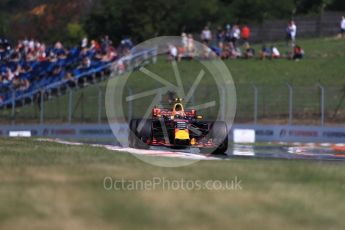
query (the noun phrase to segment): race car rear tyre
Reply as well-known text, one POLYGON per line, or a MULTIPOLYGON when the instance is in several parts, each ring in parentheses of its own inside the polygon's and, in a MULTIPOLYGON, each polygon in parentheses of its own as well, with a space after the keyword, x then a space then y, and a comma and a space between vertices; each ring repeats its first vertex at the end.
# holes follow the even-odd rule
POLYGON ((222 121, 217 121, 213 123, 211 134, 211 138, 213 139, 214 143, 217 147, 213 152, 213 154, 220 155, 224 155, 228 148, 228 131, 226 123, 222 121))
POLYGON ((152 120, 148 119, 144 120, 142 119, 138 119, 136 122, 136 129, 135 127, 136 133, 136 137, 134 143, 135 148, 142 149, 149 149, 150 146, 146 143, 151 139, 152 127, 152 120))
POLYGON ((128 142, 129 147, 131 148, 135 148, 136 131, 136 125, 137 121, 136 119, 132 119, 129 124, 128 142))

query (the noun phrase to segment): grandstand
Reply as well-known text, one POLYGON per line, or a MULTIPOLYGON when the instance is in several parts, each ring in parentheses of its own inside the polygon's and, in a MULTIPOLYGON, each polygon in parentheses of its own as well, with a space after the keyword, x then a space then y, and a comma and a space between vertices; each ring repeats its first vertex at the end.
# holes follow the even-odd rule
POLYGON ((112 72, 119 74, 134 67, 131 62, 138 57, 148 56, 153 50, 137 52, 133 51, 130 57, 125 57, 132 45, 125 42, 117 49, 108 45, 102 47, 94 40, 89 48, 86 43, 81 46, 69 49, 65 49, 59 41, 54 47, 45 47, 45 45, 34 41, 25 41, 19 42, 17 48, 12 48, 7 39, 1 39, 0 55, 1 59, 0 66, 0 108, 6 108, 19 107, 36 101, 50 99, 50 98, 63 95, 67 89, 84 87, 106 79, 112 72))

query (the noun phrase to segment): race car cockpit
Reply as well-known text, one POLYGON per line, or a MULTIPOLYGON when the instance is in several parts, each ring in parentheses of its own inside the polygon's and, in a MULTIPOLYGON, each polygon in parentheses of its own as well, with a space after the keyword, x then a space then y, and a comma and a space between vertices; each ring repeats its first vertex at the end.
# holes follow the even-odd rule
POLYGON ((173 106, 172 116, 177 117, 175 116, 184 117, 186 116, 184 108, 181 102, 183 100, 179 98, 178 98, 174 100, 176 101, 175 102, 173 106))

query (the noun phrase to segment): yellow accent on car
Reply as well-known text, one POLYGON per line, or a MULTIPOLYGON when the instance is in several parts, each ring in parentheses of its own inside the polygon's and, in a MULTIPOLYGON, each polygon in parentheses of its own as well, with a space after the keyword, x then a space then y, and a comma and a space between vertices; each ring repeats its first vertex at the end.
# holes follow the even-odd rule
POLYGON ((175 139, 182 140, 188 140, 190 139, 188 130, 178 130, 178 128, 175 132, 175 139))
POLYGON ((196 140, 197 139, 193 138, 191 140, 191 145, 196 145, 196 140))

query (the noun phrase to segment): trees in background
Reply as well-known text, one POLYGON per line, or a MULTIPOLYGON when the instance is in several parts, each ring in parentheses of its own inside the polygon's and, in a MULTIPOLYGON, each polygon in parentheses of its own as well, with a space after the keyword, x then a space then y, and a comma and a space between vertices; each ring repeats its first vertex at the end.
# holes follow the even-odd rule
POLYGON ((223 0, 150 0, 146 1, 136 0, 71 0, 67 1, 55 0, 0 0, 0 36, 7 36, 13 39, 20 39, 25 37, 33 37, 49 41, 64 40, 72 43, 86 35, 95 38, 108 34, 117 43, 126 36, 130 36, 137 42, 154 36, 165 35, 179 35, 182 31, 189 32, 199 32, 207 24, 214 28, 220 25, 239 23, 259 23, 266 19, 288 19, 295 15, 304 14, 319 14, 324 10, 345 10, 345 0, 223 0))
POLYGON ((0 37, 6 37, 12 40, 24 39, 26 38, 30 39, 33 38, 46 41, 47 42, 54 42, 61 40, 68 44, 76 41, 84 33, 82 21, 88 15, 93 4, 93 0, 71 0, 67 1, 55 0, 0 0, 0 37))
POLYGON ((328 7, 334 8, 338 5, 343 7, 336 10, 345 9, 345 5, 342 0, 240 0, 190 0, 186 1, 180 0, 153 0, 149 1, 127 0, 100 0, 89 15, 84 23, 84 28, 89 35, 96 37, 106 34, 110 35, 115 41, 119 41, 125 36, 131 36, 134 40, 138 41, 158 35, 177 35, 183 31, 188 32, 199 32, 207 24, 214 26, 237 23, 259 23, 266 19, 289 19, 295 15, 302 14, 318 14, 328 7))
POLYGON ((106 33, 116 41, 120 40, 125 36, 130 36, 137 40, 142 40, 145 38, 161 35, 172 34, 179 34, 181 30, 198 31, 205 24, 205 20, 213 20, 218 18, 217 15, 219 5, 217 0, 191 0, 187 1, 179 0, 160 0, 148 1, 126 0, 101 0, 95 7, 85 22, 84 27, 90 36, 96 37, 106 33))

